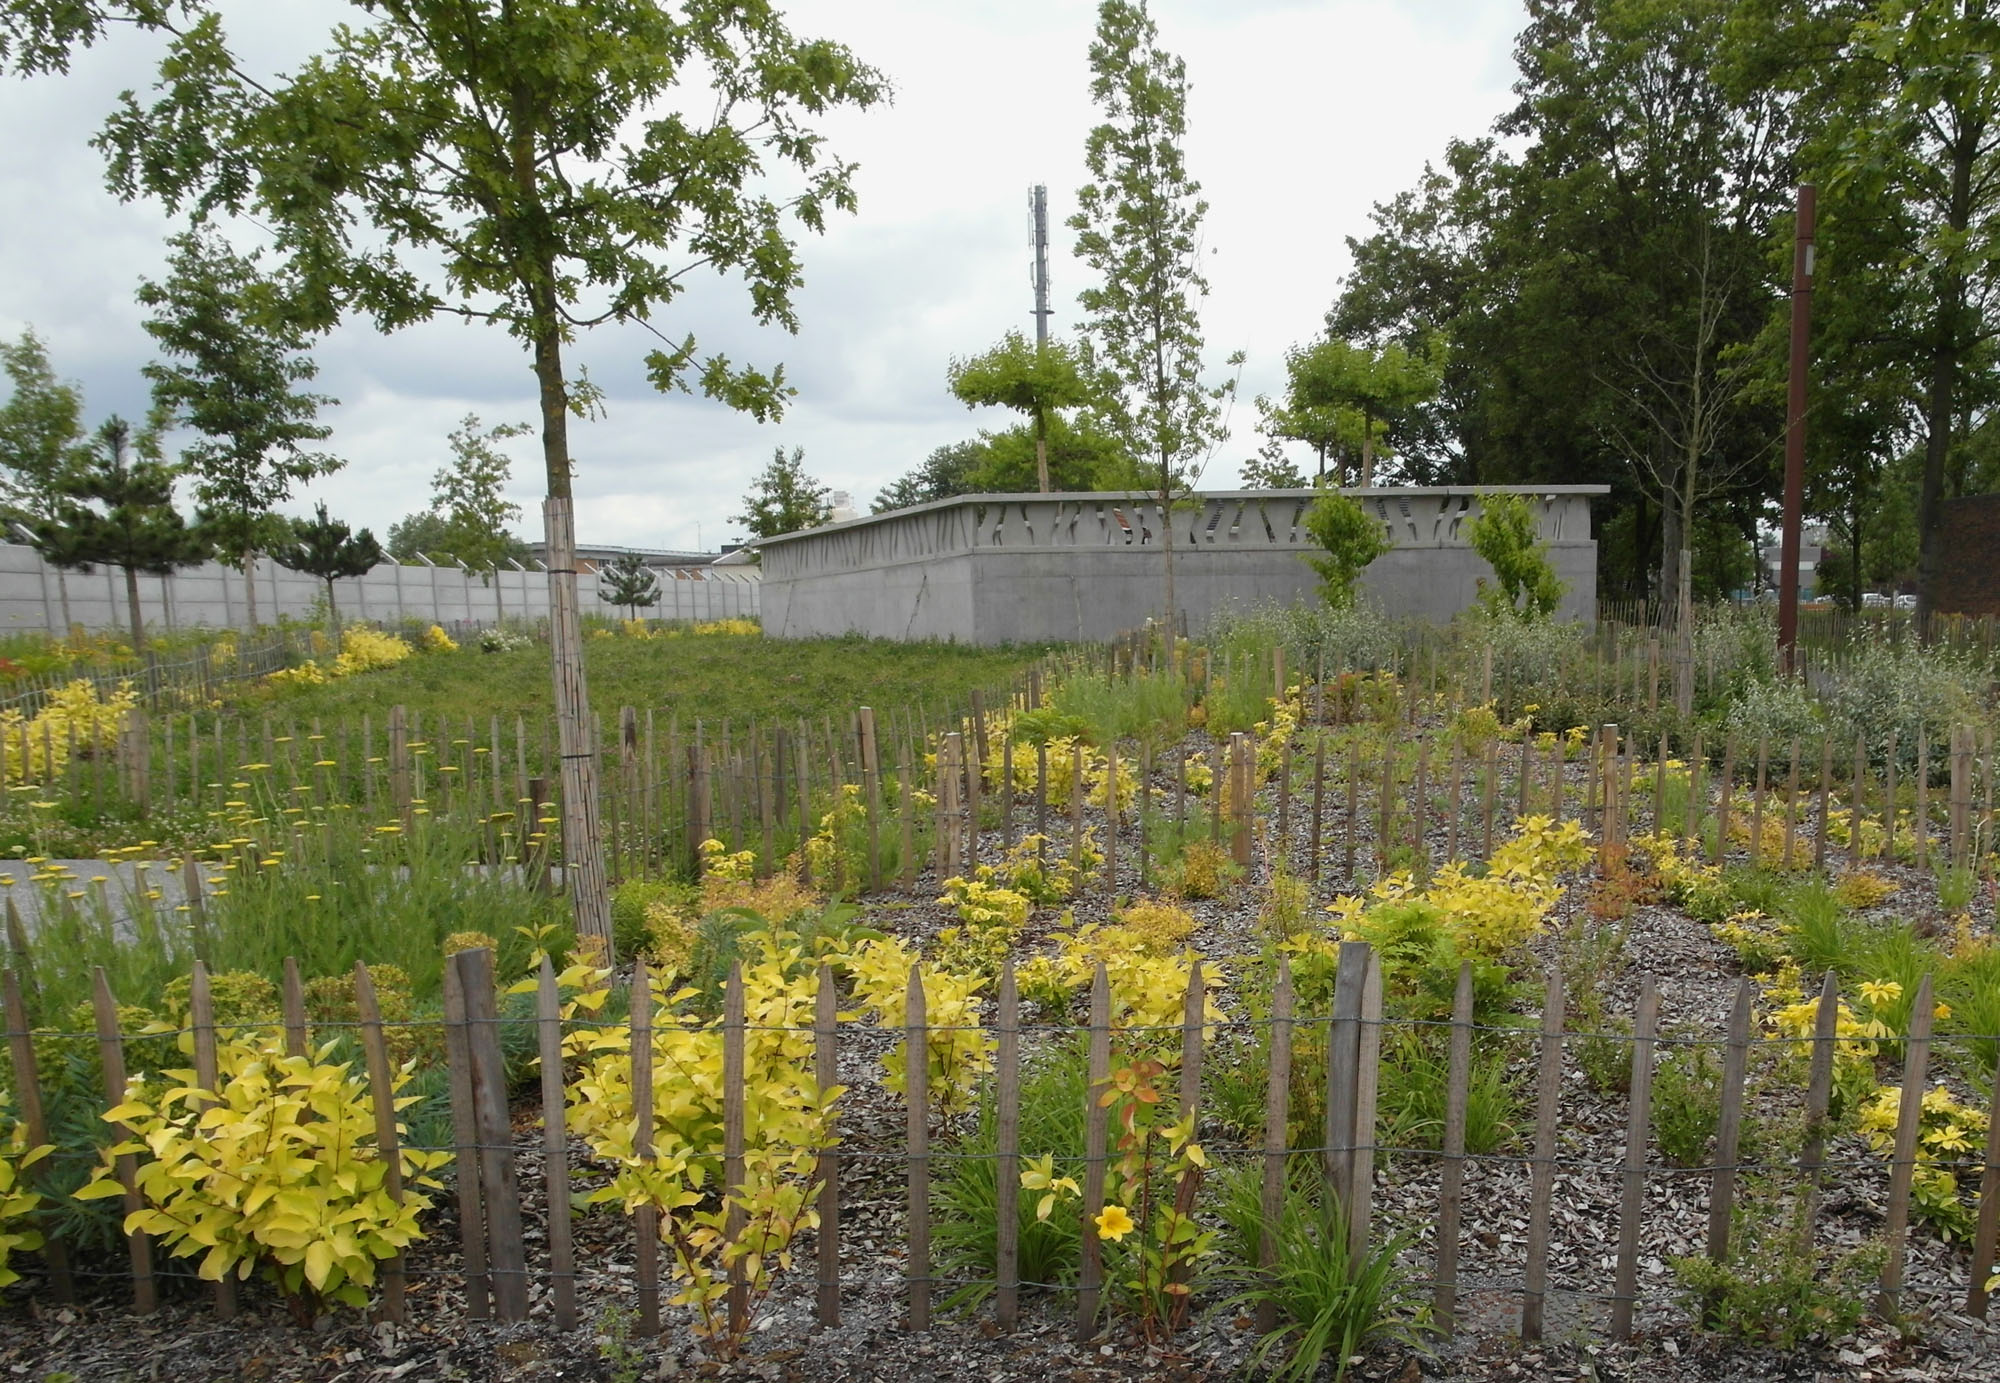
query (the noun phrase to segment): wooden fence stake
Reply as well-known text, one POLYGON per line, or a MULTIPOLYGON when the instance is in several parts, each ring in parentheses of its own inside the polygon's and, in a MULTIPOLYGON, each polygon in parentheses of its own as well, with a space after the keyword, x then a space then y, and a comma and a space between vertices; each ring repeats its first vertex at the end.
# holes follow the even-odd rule
POLYGON ((1095 1223, 1103 1209, 1107 1166, 1109 1111, 1099 1101, 1110 1080, 1110 1005, 1107 972, 1101 960, 1096 967, 1090 996, 1086 1106, 1085 1172, 1082 1203, 1082 1252, 1077 1310, 1076 1337, 1080 1342, 1094 1335, 1102 1282, 1102 1250, 1095 1223))
POLYGON ((1325 1183, 1329 1193, 1340 1199, 1343 1210, 1350 1209, 1347 1200, 1352 1188, 1356 1131, 1355 1118, 1360 1056, 1359 1033, 1363 991, 1367 977, 1370 948, 1366 942, 1344 941, 1339 945, 1332 1014, 1328 1018, 1324 1152, 1325 1183))
MULTIPOLYGON (((1927 973, 1919 984, 1911 1012, 1904 1052, 1904 1068, 1894 1146, 1884 1237, 1886 1252, 1876 1306, 1879 1314, 1893 1318, 1898 1310, 1905 1263, 1905 1248, 1934 1014, 1931 976, 1927 973)), ((1889 814, 1893 820, 1894 804, 1890 798, 1889 814)))
POLYGON ((1019 1173, 1019 1014, 1017 981, 1012 958, 1004 962, 997 999, 996 1104, 996 1322, 1002 1330, 1014 1329, 1018 1311, 1019 1173))
MULTIPOLYGON (((536 1010, 541 1095, 544 1127, 544 1171, 554 1319, 558 1329, 574 1329, 578 1318, 575 1296, 576 1277, 570 1211, 570 1179, 566 1132, 566 1098, 563 1075, 562 1020, 556 974, 550 957, 543 955, 537 975, 536 1010)), ((357 966, 357 985, 366 971, 357 966)), ((371 1072, 375 1054, 370 1048, 371 1072)))
MULTIPOLYGON (((839 1324, 839 1159, 833 1145, 837 1132, 837 1115, 829 1108, 825 1147, 820 1152, 817 1166, 819 1223, 816 1238, 817 1289, 815 1318, 822 1327, 839 1324)), ((837 1085, 837 993, 830 964, 822 962, 816 975, 814 1070, 817 1091, 824 1092, 837 1085)))
MULTIPOLYGON (((1289 1098, 1292 1058, 1294 992, 1288 958, 1282 957, 1273 993, 1270 1023, 1270 1049, 1264 1131, 1262 1180, 1260 1202, 1263 1225, 1274 1226, 1280 1223, 1287 1189, 1289 1098)), ((1268 1276, 1275 1267, 1277 1256, 1276 1236, 1267 1234, 1260 1239, 1258 1268, 1268 1276)), ((1256 1318, 1259 1334, 1268 1334, 1277 1327, 1277 1304, 1266 1301, 1258 1304, 1256 1318)))
MULTIPOLYGON (((745 1188, 745 1046, 746 1008, 740 959, 732 963, 726 983, 722 1024, 723 1048, 723 1193, 726 1206, 724 1234, 726 1244, 740 1244, 747 1225, 747 1212, 738 1199, 745 1188)), ((728 1327, 732 1338, 740 1338, 749 1328, 749 1285, 745 1260, 739 1255, 730 1266, 728 1277, 728 1327)))
POLYGON ((929 1330, 932 1295, 929 1208, 928 1067, 928 1028, 920 964, 911 964, 906 997, 905 1047, 908 1174, 906 1217, 908 1310, 908 1327, 913 1331, 929 1330))
POLYGON ((283 963, 282 1014, 286 1053, 290 1057, 303 1057, 309 1055, 309 1037, 304 1002, 301 974, 296 957, 286 956, 283 963))
MULTIPOLYGON (((0 1003, 4 1012, 18 1114, 30 1148, 46 1145, 49 1141, 32 1039, 30 1019, 17 972, 12 967, 0 974, 0 1003)), ((66 1245, 53 1235, 47 1236, 42 1252, 56 1300, 64 1304, 73 1300, 74 1292, 66 1245)), ((17 958, 23 962, 26 957, 17 951, 17 958)))
POLYGON ((1550 1230, 1550 1211, 1554 1187, 1556 1145, 1563 1063, 1564 984, 1560 971, 1550 972, 1545 995, 1537 1087, 1537 1107, 1534 1148, 1531 1164, 1531 1197, 1528 1221, 1520 1337, 1525 1343, 1542 1339, 1550 1230))
POLYGON ((1611 1323, 1611 1337, 1620 1341, 1630 1337, 1636 1300, 1640 1225, 1644 1204, 1645 1170, 1659 1001, 1656 979, 1649 973, 1644 976, 1635 1021, 1619 1245, 1611 1323))
POLYGON ((1365 949, 1366 966, 1356 1027, 1357 1060, 1351 1170, 1346 1200, 1351 1255, 1358 1270, 1364 1260, 1371 1226, 1372 1188, 1377 1130, 1377 1096, 1379 1083, 1383 993, 1380 957, 1371 948, 1365 949))
POLYGON ((1989 1125, 1983 1152, 1983 1171, 1980 1185, 1978 1218, 1974 1241, 1966 1314, 1986 1320, 1988 1312, 1987 1284, 1995 1261, 1996 1240, 2000 1240, 2000 1080, 1996 1080, 1989 1110, 1989 1125))
MULTIPOLYGON (((117 1005, 110 991, 104 969, 100 966, 93 971, 93 1001, 96 1029, 108 1109, 125 1103, 127 1078, 117 1005)), ((141 1230, 126 1234, 133 1281, 134 1310, 147 1315, 157 1307, 157 1297, 152 1265, 151 1236, 141 1230)), ((127 1217, 143 1208, 137 1187, 135 1155, 129 1153, 120 1155, 115 1162, 116 1175, 124 1189, 123 1204, 127 1217)), ((136 1135, 123 1122, 114 1124, 119 1142, 132 1141, 136 1135)))
POLYGON ((458 953, 450 962, 458 968, 470 1051, 476 1130, 479 1142, 478 1168, 486 1214, 489 1272, 498 1319, 511 1323, 528 1319, 528 1292, 521 1215, 508 1105, 506 1072, 500 1046, 492 949, 483 947, 458 953))
MULTIPOLYGON (((653 998, 649 974, 643 956, 635 958, 630 988, 629 1054, 634 1111, 633 1154, 638 1159, 650 1159, 653 1154, 654 1092, 652 1021, 653 998)), ((658 1207, 646 1202, 634 1210, 638 1315, 634 1328, 637 1334, 651 1336, 660 1333, 659 1236, 658 1207)))
POLYGON ((1802 1252, 1810 1248, 1824 1167, 1824 1144, 1830 1107, 1839 1007, 1839 992, 1836 974, 1830 968, 1824 977, 1816 1010, 1810 1057, 1804 1133, 1799 1162, 1804 1181, 1799 1248, 1802 1252))
POLYGON ((1455 1332, 1457 1273, 1461 1231, 1466 1124, 1468 1111, 1474 992, 1471 962, 1463 961, 1460 968, 1455 990, 1449 1048, 1445 1119, 1442 1134, 1442 1161, 1432 1323, 1440 1335, 1449 1339, 1455 1332))
POLYGON ((1712 1177, 1707 1251, 1711 1260, 1720 1265, 1727 1261, 1742 1129, 1744 1087, 1746 1078, 1754 988, 1748 978, 1740 979, 1728 1027, 1716 1148, 1716 1167, 1712 1177))
MULTIPOLYGON (((213 1097, 219 1086, 219 1064, 210 975, 204 962, 197 958, 192 967, 190 993, 190 1026, 194 1049, 195 1086, 211 1096, 197 1101, 194 1107, 197 1112, 204 1111, 217 1103, 213 1097)), ((237 1306, 234 1276, 225 1272, 213 1285, 213 1296, 217 1315, 224 1320, 236 1316, 237 1306)), ((385 1273, 385 1306, 387 1301, 387 1281, 385 1273)))

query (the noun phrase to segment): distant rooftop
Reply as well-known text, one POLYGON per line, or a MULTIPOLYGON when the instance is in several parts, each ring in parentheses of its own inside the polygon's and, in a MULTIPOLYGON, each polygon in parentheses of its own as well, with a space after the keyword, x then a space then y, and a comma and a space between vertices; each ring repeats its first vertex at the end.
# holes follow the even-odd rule
MULTIPOLYGON (((647 567, 696 567, 714 564, 737 550, 741 545, 727 543, 718 551, 695 551, 594 544, 578 544, 576 551, 578 558, 595 566, 623 557, 637 555, 647 567)), ((528 556, 535 561, 546 561, 546 542, 537 541, 528 544, 528 556)))

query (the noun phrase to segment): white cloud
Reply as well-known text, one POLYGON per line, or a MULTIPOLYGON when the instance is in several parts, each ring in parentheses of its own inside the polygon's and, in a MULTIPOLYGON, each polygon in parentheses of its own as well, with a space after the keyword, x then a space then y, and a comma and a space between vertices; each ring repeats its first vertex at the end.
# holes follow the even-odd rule
MULTIPOLYGON (((1026 191, 1036 181, 1050 186, 1056 328, 1070 330, 1085 272, 1062 225, 1083 175, 1082 140, 1093 119, 1086 58, 1095 7, 1072 0, 804 0, 788 10, 796 31, 840 38, 893 79, 894 105, 825 121, 832 151, 859 164, 860 213, 805 241, 798 336, 752 323, 740 286, 700 283, 659 324, 741 361, 784 364, 800 395, 782 423, 763 427, 704 400, 653 394, 640 363, 652 339, 636 328, 594 331, 569 352, 610 393, 608 418, 571 426, 582 535, 586 540, 675 547, 725 536, 749 478, 777 445, 805 447, 809 470, 862 502, 937 446, 1002 420, 969 415, 942 388, 947 357, 982 349, 1010 327, 1030 328, 1026 191)), ((1284 348, 1317 332, 1347 262, 1344 237, 1366 234, 1368 207, 1408 186, 1449 137, 1479 134, 1508 103, 1520 0, 1156 0, 1163 45, 1185 57, 1191 83, 1189 165, 1209 201, 1207 335, 1215 359, 1245 349, 1244 396, 1278 388, 1284 348)), ((0 125, 15 133, 0 151, 0 333, 31 322, 49 340, 57 369, 83 383, 92 413, 144 411, 145 391, 136 371, 151 353, 132 294, 140 276, 159 273, 168 221, 155 206, 119 204, 104 188, 102 161, 87 143, 120 89, 149 82, 150 45, 129 40, 83 56, 70 77, 0 84, 0 125)), ((318 349, 324 390, 341 398, 332 445, 350 464, 315 489, 339 514, 380 529, 423 503, 448 430, 469 410, 491 423, 535 418, 534 382, 520 344, 498 330, 439 322, 384 338, 362 322, 343 327, 318 349)), ((299 16, 339 17, 348 5, 249 6, 245 44, 283 64, 318 28, 299 16)), ((539 446, 518 439, 515 495, 538 530, 539 446)), ((1207 479, 1224 484, 1253 448, 1246 405, 1207 479)))

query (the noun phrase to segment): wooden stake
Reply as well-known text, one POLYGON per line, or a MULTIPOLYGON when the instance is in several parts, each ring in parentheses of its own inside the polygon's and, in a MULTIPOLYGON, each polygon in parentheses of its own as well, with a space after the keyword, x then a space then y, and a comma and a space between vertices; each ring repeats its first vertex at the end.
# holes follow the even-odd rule
MULTIPOLYGON (((544 1134, 543 1145, 553 1311, 558 1330, 574 1329, 577 1322, 576 1277, 570 1210, 570 1178, 566 1130, 566 1096, 563 1074, 562 1021, 556 974, 550 957, 543 955, 537 975, 536 1012, 544 1134)), ((357 987, 367 972, 357 964, 357 987)), ((371 1077, 375 1056, 370 1048, 371 1077)))
POLYGON ((1087 1068, 1085 1154, 1085 1172, 1082 1203, 1082 1253, 1077 1310, 1076 1336, 1079 1341, 1089 1340, 1095 1332, 1102 1281, 1102 1250, 1095 1223, 1103 1210, 1108 1150, 1108 1108, 1099 1102, 1110 1081, 1110 1005, 1107 972, 1101 960, 1095 968, 1090 997, 1087 1068))
MULTIPOLYGON (((1278 975, 1272 997, 1260 1205, 1263 1225, 1278 1226, 1282 1215, 1287 1184, 1289 1099, 1292 1059, 1294 992, 1288 958, 1281 956, 1278 975)), ((1267 1277, 1273 1273, 1277 1258, 1276 1235, 1266 1233, 1260 1237, 1258 1267, 1267 1277)), ((1258 1304, 1256 1320, 1259 1334, 1268 1334, 1277 1327, 1277 1303, 1266 1301, 1258 1304)))
MULTIPOLYGON (((1466 1126, 1468 1113, 1474 991, 1471 963, 1465 960, 1460 967, 1455 990, 1449 1048, 1445 1119, 1442 1134, 1442 1158, 1433 1311, 1434 1328, 1447 1339, 1455 1333, 1457 1270, 1462 1209, 1466 1126)), ((1275 1217, 1267 1214, 1265 1224, 1276 1223, 1275 1217)))
POLYGON ((929 1203, 928 1074, 928 1031, 921 965, 912 963, 907 985, 905 1033, 905 1057, 908 1176, 906 1209, 908 1329, 923 1332, 930 1328, 931 1278, 929 1203))
MULTIPOLYGON (((127 1099, 127 1078, 117 1005, 109 988, 104 968, 93 966, 93 1006, 107 1108, 117 1108, 127 1099)), ((126 1235, 133 1282, 134 1310, 149 1315, 158 1305, 153 1273, 151 1235, 135 1230, 126 1235)), ((129 1152, 116 1157, 114 1167, 123 1191, 123 1207, 128 1218, 143 1208, 136 1177, 136 1157, 129 1152)), ((129 1125, 119 1122, 113 1124, 118 1142, 133 1142, 138 1138, 129 1125)))
POLYGON ((1742 1128, 1744 1087, 1746 1078, 1754 986, 1747 978, 1740 979, 1728 1028, 1716 1149, 1716 1164, 1711 1183, 1708 1255, 1718 1265, 1727 1262, 1742 1128))
MULTIPOLYGON (((643 1161, 654 1156, 654 1058, 652 1028, 653 997, 648 970, 643 957, 635 958, 630 990, 629 1050, 634 1111, 633 1155, 643 1161)), ((660 1334, 659 1231, 658 1207, 644 1202, 634 1211, 638 1310, 635 1332, 645 1337, 660 1334)))
POLYGON ((1017 1323, 1019 1276, 1019 1159, 1020 1117, 1018 988, 1012 957, 1004 961, 997 999, 996 1030, 996 1284, 995 1321, 1002 1330, 1012 1330, 1017 1323))
MULTIPOLYGON (((1884 1236, 1886 1254, 1875 1308, 1879 1314, 1892 1319, 1897 1315, 1905 1266, 1905 1250, 1924 1095, 1927 1087, 1928 1063, 1934 1013, 1931 976, 1927 973, 1920 982, 1912 1007, 1904 1050, 1904 1067, 1893 1153, 1884 1236)), ((1893 817, 1893 796, 1890 811, 1893 817)))
MULTIPOLYGON (((825 1136, 827 1144, 820 1152, 818 1163, 819 1191, 819 1223, 816 1246, 817 1277, 816 1320, 822 1327, 839 1325, 840 1256, 839 1251, 840 1189, 839 1155, 836 1149, 837 1115, 830 1108, 825 1136)), ((831 965, 823 961, 818 969, 815 1005, 815 1085, 822 1094, 838 1084, 837 1038, 837 991, 831 965)))
POLYGON ((1560 970, 1552 970, 1547 978, 1537 1088, 1537 1109, 1531 1173, 1531 1196, 1528 1223, 1520 1336, 1525 1343, 1542 1339, 1547 1280, 1547 1265, 1563 1062, 1564 987, 1560 970))

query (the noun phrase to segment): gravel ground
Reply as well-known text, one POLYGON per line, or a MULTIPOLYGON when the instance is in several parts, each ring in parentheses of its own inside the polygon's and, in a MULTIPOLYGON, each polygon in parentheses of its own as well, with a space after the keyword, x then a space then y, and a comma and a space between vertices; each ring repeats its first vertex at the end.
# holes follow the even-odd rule
MULTIPOLYGON (((901 1103, 876 1080, 892 1034, 843 1035, 843 1139, 853 1158, 842 1167, 842 1323, 814 1327, 810 1240, 764 1306, 746 1357, 726 1366, 703 1359, 674 1311, 660 1340, 620 1342, 614 1314, 634 1299, 631 1234, 623 1217, 599 1211, 577 1221, 582 1330, 557 1332, 541 1285, 530 1322, 506 1327, 466 1321, 450 1198, 440 1197, 433 1236, 413 1255, 409 1324, 368 1324, 347 1313, 301 1331, 260 1288, 247 1291, 245 1312, 230 1323, 216 1320, 194 1285, 170 1292, 161 1311, 141 1319, 122 1306, 116 1279, 76 1307, 54 1307, 15 1288, 0 1316, 0 1374, 38 1380, 354 1380, 629 1380, 689 1376, 778 1380, 1021 1380, 1025 1383, 1127 1379, 1202 1380, 1245 1376, 1255 1337, 1248 1320, 1211 1289, 1193 1323, 1164 1350, 1146 1347, 1120 1322, 1079 1343, 1067 1295, 1025 1293, 1019 1329, 1002 1335, 985 1312, 937 1312, 931 1331, 915 1335, 903 1328, 904 1199, 901 1103)), ((1961 1314, 1967 1254, 1917 1228, 1907 1262, 1904 1329, 1868 1321, 1858 1333, 1783 1355, 1724 1342, 1694 1331, 1667 1266, 1674 1256, 1701 1252, 1708 1222, 1706 1176, 1648 1177, 1635 1338, 1620 1345, 1606 1342, 1624 1138, 1624 1097, 1600 1095, 1573 1069, 1565 1079, 1545 1343, 1527 1347, 1517 1338, 1529 1171, 1519 1152, 1468 1165, 1457 1337, 1379 1349, 1356 1363, 1355 1378, 1480 1383, 1527 1379, 1742 1383, 1766 1379, 1972 1380, 2000 1378, 2000 1332, 1961 1314)), ((1626 921, 1620 958, 1603 983, 1607 1013, 1631 1012, 1642 970, 1658 977, 1664 1029, 1720 1035, 1739 977, 1732 951, 1674 908, 1641 906, 1626 921)), ((1379 1157, 1374 1192, 1378 1225, 1415 1235, 1406 1259, 1422 1273, 1432 1259, 1439 1172, 1434 1157, 1409 1151, 1379 1157)), ((1861 1164, 1837 1176, 1822 1204, 1823 1238, 1853 1243, 1881 1228, 1887 1171, 1855 1140, 1836 1141, 1828 1156, 1861 1164)), ((1195 902, 1195 945, 1207 956, 1240 956, 1256 950, 1258 888, 1241 888, 1230 902, 1195 902)), ((869 921, 916 939, 949 924, 927 872, 914 897, 871 899, 869 921)), ((539 1138, 525 1110, 516 1128, 531 1266, 543 1238, 539 1138)), ((1571 887, 1533 953, 1553 964, 1564 929, 1583 909, 1582 888, 1571 887)), ((1328 793, 1327 856, 1339 862, 1345 794, 1328 793)), ((1294 803, 1292 858, 1304 859, 1309 797, 1294 803)), ((1100 895, 1077 904, 1078 921, 1102 920, 1110 907, 1100 895)), ((1521 1042, 1513 1074, 1531 1084, 1532 1042, 1521 1042)), ((1928 880, 1905 870, 1903 904, 1928 880)), ((997 832, 982 839, 984 858, 998 857, 997 832)), ((1443 827, 1432 829, 1433 855, 1443 857, 1443 827)), ((1038 935, 1057 921, 1046 909, 1034 923, 1038 935)))

